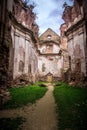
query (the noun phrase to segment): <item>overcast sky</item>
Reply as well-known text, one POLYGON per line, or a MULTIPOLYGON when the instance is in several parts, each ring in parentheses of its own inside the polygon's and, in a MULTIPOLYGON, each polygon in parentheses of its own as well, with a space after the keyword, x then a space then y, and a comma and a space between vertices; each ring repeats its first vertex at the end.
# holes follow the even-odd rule
POLYGON ((62 20, 62 14, 64 9, 62 7, 64 2, 66 1, 68 5, 72 5, 72 1, 68 0, 30 0, 32 3, 32 1, 36 3, 36 7, 35 7, 34 11, 37 15, 38 19, 37 17, 36 22, 38 24, 39 28, 39 33, 40 35, 46 30, 49 28, 53 29, 54 31, 60 35, 60 33, 59 29, 61 24, 65 22, 62 20))

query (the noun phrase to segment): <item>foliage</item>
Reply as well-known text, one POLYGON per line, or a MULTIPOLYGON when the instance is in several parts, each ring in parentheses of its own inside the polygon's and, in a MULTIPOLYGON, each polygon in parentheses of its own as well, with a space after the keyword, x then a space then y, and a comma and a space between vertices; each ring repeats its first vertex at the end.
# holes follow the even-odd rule
POLYGON ((34 84, 36 85, 22 87, 20 88, 10 88, 9 90, 11 94, 11 100, 10 100, 2 106, 2 109, 14 108, 18 107, 22 107, 22 106, 27 104, 28 103, 35 103, 35 101, 43 96, 44 96, 44 95, 47 90, 47 88, 45 87, 41 87, 37 84, 34 84))
POLYGON ((36 6, 37 5, 33 2, 34 3, 30 4, 30 0, 22 0, 25 8, 28 8, 29 7, 33 10, 36 6))
POLYGON ((65 8, 69 5, 65 2, 64 1, 63 8, 65 8))
POLYGON ((58 124, 59 130, 63 130, 67 129, 68 130, 68 129, 73 130, 86 130, 87 128, 87 89, 75 87, 71 87, 64 83, 59 83, 59 85, 55 87, 54 94, 57 105, 58 120, 58 124))
POLYGON ((0 118, 0 130, 17 130, 17 129, 21 130, 20 124, 21 125, 24 121, 25 123, 25 119, 21 117, 16 117, 18 118, 0 118))
MULTIPOLYGON (((68 6, 69 6, 66 1, 63 3, 62 9, 63 7, 64 9, 68 6)), ((68 1, 74 2, 74 0, 70 0, 68 1)))

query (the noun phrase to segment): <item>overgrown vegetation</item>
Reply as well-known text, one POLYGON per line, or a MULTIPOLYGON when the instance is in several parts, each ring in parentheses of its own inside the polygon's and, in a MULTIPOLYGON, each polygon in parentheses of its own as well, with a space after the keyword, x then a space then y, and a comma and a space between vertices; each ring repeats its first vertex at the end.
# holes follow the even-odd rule
POLYGON ((54 94, 57 105, 58 121, 58 128, 59 126, 58 130, 86 130, 87 128, 87 89, 75 87, 71 87, 64 83, 60 83, 56 85, 54 90, 54 94))
POLYGON ((22 107, 22 106, 27 104, 30 103, 35 103, 37 99, 41 98, 43 95, 44 97, 44 95, 47 90, 47 88, 45 87, 40 87, 40 85, 39 87, 40 83, 39 84, 38 86, 38 82, 37 84, 29 86, 27 86, 19 88, 10 88, 9 90, 11 94, 11 100, 10 100, 2 106, 2 109, 14 108, 18 107, 22 107))
POLYGON ((21 126, 24 121, 25 123, 25 119, 21 117, 16 117, 18 118, 1 118, 0 121, 0 130, 21 130, 21 126))

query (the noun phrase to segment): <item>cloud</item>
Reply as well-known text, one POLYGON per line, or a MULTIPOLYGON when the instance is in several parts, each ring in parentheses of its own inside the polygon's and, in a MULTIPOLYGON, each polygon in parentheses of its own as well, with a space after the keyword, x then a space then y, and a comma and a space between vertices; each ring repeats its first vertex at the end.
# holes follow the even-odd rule
POLYGON ((59 29, 61 24, 63 23, 63 21, 61 17, 62 17, 62 14, 64 9, 62 7, 63 3, 66 1, 69 5, 73 3, 69 1, 71 0, 47 0, 47 3, 46 0, 30 0, 32 4, 32 2, 35 2, 36 3, 36 7, 35 7, 34 11, 37 15, 38 19, 37 17, 36 22, 39 26, 39 31, 41 35, 47 28, 52 28, 56 33, 60 33, 59 29))
POLYGON ((57 10, 59 9, 58 8, 54 9, 54 10, 50 12, 49 17, 58 17, 59 14, 61 14, 61 10, 57 10))

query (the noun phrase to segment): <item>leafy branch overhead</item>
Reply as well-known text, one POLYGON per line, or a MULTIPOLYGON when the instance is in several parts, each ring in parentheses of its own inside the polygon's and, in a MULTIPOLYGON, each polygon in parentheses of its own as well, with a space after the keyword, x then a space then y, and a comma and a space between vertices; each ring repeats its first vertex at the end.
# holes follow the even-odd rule
MULTIPOLYGON (((65 1, 62 7, 62 8, 66 8, 68 5, 66 1, 65 1)), ((72 1, 74 0, 70 0, 68 1, 72 1)))
POLYGON ((33 10, 36 6, 36 5, 33 1, 31 5, 30 0, 22 0, 24 5, 26 8, 29 7, 33 10))

